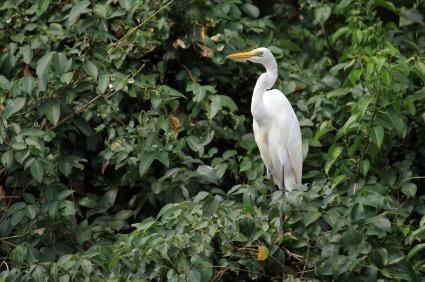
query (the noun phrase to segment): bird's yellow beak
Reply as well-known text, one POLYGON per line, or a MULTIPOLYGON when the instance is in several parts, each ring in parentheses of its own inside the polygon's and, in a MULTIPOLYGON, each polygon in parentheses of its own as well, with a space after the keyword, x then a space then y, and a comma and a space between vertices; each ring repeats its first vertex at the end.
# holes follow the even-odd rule
POLYGON ((236 61, 246 61, 256 55, 251 51, 249 52, 244 52, 231 54, 226 57, 227 58, 236 61))

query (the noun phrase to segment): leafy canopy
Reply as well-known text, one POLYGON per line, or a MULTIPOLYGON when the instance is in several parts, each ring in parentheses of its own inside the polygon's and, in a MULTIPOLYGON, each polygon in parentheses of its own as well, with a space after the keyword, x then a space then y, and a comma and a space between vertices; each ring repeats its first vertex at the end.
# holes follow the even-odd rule
POLYGON ((201 281, 255 278, 272 279, 291 278, 353 281, 382 279, 414 281, 425 277, 425 195, 423 191, 425 116, 424 6, 420 1, 353 0, 333 1, 198 1, 104 0, 100 1, 4 0, 0 6, 0 281, 134 280, 201 281), (251 92, 260 70, 258 66, 224 61, 229 52, 268 46, 277 58, 280 76, 276 86, 287 95, 295 109, 302 127, 304 163, 303 184, 287 194, 271 190, 252 134, 250 108, 251 92))

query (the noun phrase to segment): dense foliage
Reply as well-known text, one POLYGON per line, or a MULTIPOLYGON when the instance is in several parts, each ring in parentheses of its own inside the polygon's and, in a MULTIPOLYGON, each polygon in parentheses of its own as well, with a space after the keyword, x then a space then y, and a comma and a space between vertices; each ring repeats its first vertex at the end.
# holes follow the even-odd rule
POLYGON ((332 279, 352 281, 385 279, 414 281, 425 278, 425 195, 424 190, 425 126, 425 33, 423 17, 425 10, 422 1, 384 0, 301 1, 273 0, 264 1, 220 0, 155 1, 143 0, 4 0, 0 7, 0 281, 43 281, 120 280, 203 281, 228 279, 297 277, 307 279, 332 279), (288 194, 271 189, 252 135, 250 108, 251 91, 260 72, 260 66, 225 61, 225 56, 232 51, 253 49, 261 46, 269 47, 278 59, 280 75, 277 85, 293 104, 302 127, 304 162, 303 184, 288 194))

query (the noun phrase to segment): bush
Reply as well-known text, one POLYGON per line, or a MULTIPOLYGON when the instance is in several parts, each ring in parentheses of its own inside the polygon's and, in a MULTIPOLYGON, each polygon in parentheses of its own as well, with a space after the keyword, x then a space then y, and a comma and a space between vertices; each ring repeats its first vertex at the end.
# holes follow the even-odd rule
POLYGON ((142 0, 78 1, 43 0, 35 1, 6 1, 0 4, 0 69, 0 204, 1 278, 7 281, 84 280, 181 280, 200 281, 254 278, 265 279, 278 278, 376 280, 421 280, 425 275, 425 195, 423 190, 425 116, 424 7, 419 3, 380 0, 344 1, 240 1, 146 1, 142 0), (235 50, 250 49, 261 46, 268 46, 278 60, 280 76, 276 86, 286 94, 295 108, 302 128, 304 161, 303 184, 287 194, 271 190, 252 134, 250 108, 251 91, 260 71, 259 66, 227 62, 224 56, 235 50))

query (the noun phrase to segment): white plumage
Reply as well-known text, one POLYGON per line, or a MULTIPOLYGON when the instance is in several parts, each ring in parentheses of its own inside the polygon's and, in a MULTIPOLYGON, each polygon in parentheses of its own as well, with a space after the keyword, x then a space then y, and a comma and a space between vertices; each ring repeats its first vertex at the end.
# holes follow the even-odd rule
POLYGON ((300 184, 302 175, 302 140, 299 122, 293 109, 285 95, 277 89, 267 90, 272 88, 278 76, 276 60, 270 51, 266 48, 259 48, 250 52, 246 52, 229 55, 228 58, 240 61, 249 61, 262 64, 266 68, 266 72, 260 75, 255 85, 251 105, 251 112, 253 116, 253 129, 257 145, 260 151, 261 157, 266 166, 268 176, 272 181, 276 185, 281 189, 292 190, 294 184, 300 184))

